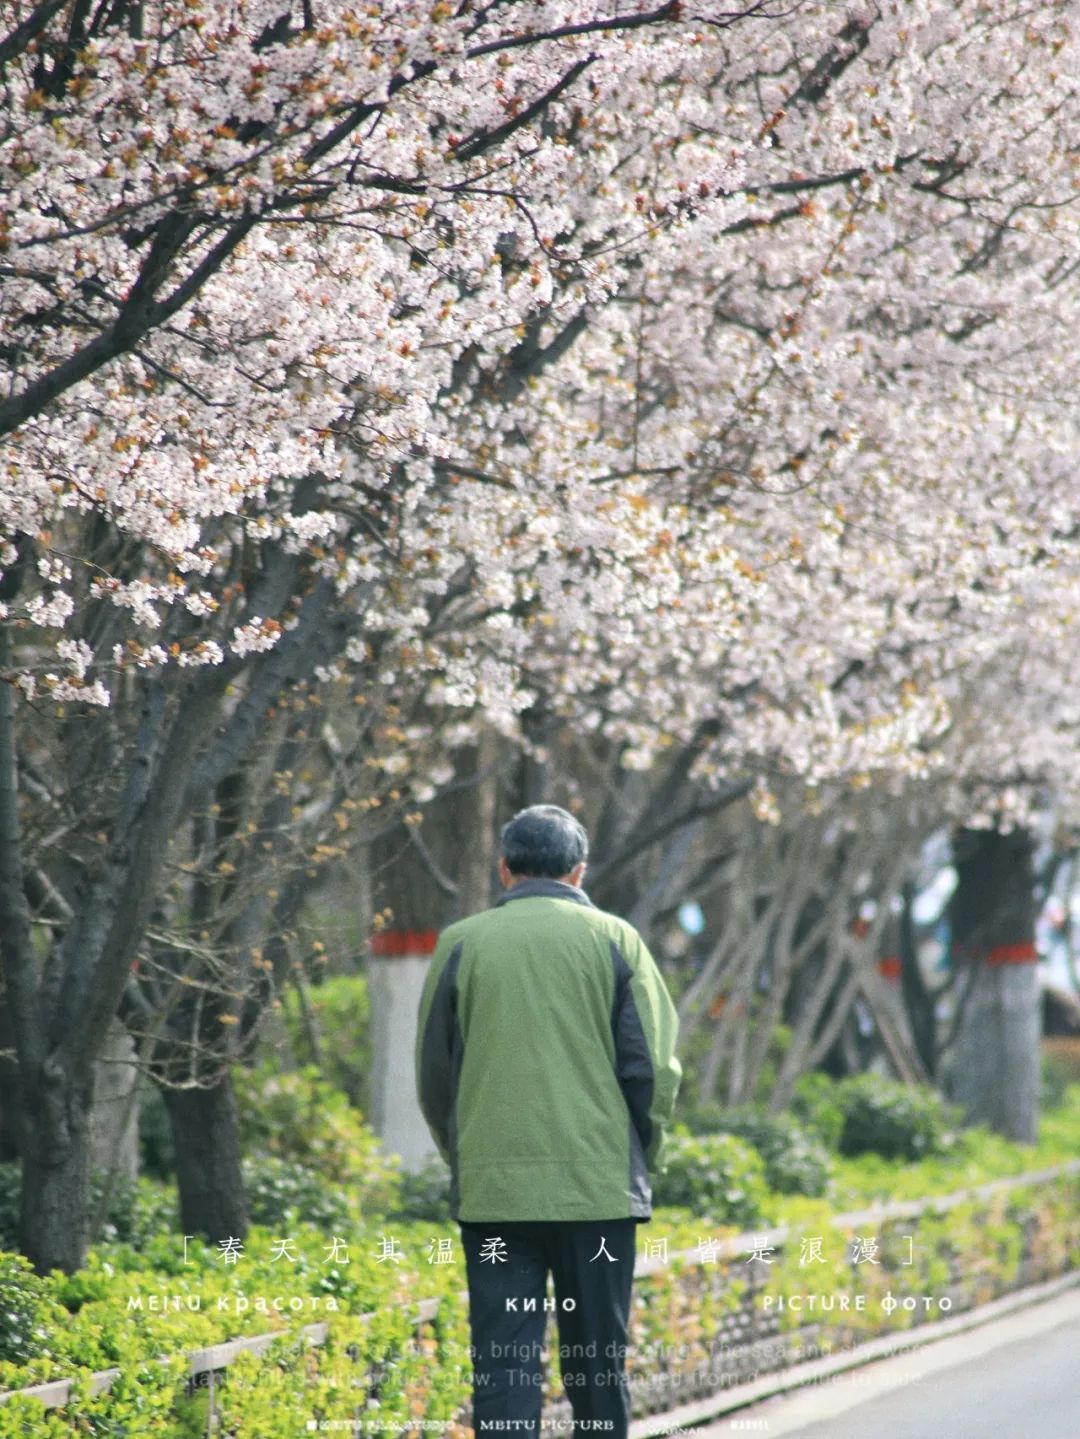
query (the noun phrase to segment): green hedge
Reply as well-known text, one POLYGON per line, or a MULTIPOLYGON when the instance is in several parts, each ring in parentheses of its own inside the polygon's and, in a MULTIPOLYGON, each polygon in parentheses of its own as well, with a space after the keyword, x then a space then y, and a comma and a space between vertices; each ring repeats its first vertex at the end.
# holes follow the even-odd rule
MULTIPOLYGON (((347 976, 341 975, 310 983, 305 992, 309 1017, 317 1035, 322 1071, 327 1081, 347 1096, 351 1104, 363 1111, 368 1103, 368 1078, 371 1072, 370 1004, 366 979, 361 975, 347 976)), ((280 1015, 294 1054, 314 1063, 304 1011, 295 985, 288 985, 283 993, 280 1015)))
POLYGON ((717 1105, 696 1112, 693 1128, 697 1134, 730 1133, 751 1144, 763 1160, 766 1184, 774 1194, 799 1194, 811 1197, 820 1197, 827 1193, 831 1175, 831 1157, 825 1144, 815 1129, 790 1114, 769 1114, 759 1107, 751 1106, 726 1110, 717 1105))
MULTIPOLYGON (((357 1403, 392 1424, 416 1416, 447 1421, 467 1399, 469 1375, 466 1317, 457 1293, 466 1286, 456 1227, 442 1222, 352 1215, 340 1231, 302 1223, 287 1204, 281 1225, 253 1227, 235 1266, 214 1246, 192 1243, 186 1260, 176 1232, 94 1246, 80 1273, 37 1279, 17 1256, 3 1256, 0 1282, 15 1304, 0 1363, 0 1389, 15 1389, 60 1376, 80 1380, 74 1400, 48 1415, 36 1400, 0 1403, 0 1436, 94 1434, 193 1437, 206 1431, 206 1396, 183 1394, 184 1352, 244 1334, 277 1332, 274 1353, 230 1366, 219 1386, 223 1433, 290 1439, 317 1418, 350 1418, 357 1403), (440 1319, 414 1339, 408 1315, 396 1306, 424 1296, 441 1297, 440 1319), (112 1392, 89 1396, 89 1373, 116 1365, 124 1372, 112 1392), (310 1350, 299 1341, 302 1324, 322 1320, 330 1327, 329 1344, 310 1350), (457 1263, 434 1264, 438 1241, 450 1241, 457 1263), (273 1257, 285 1237, 293 1240, 293 1255, 273 1257), (332 1254, 334 1238, 347 1245, 347 1253, 332 1254)), ((749 1144, 733 1136, 680 1136, 666 1182, 693 1207, 659 1212, 641 1238, 692 1251, 706 1237, 786 1223, 798 1227, 792 1243, 762 1277, 763 1293, 787 1294, 808 1284, 798 1264, 798 1235, 830 1235, 837 1254, 813 1274, 816 1288, 837 1290, 858 1280, 870 1295, 940 1292, 959 1283, 973 1300, 986 1299, 1016 1281, 1026 1239, 1030 1250, 1028 1280, 1080 1265, 1080 1180, 968 1201, 942 1216, 922 1218, 912 1266, 899 1266, 900 1231, 879 1235, 889 1266, 855 1268, 840 1261, 839 1251, 855 1237, 830 1229, 830 1215, 870 1200, 952 1192, 1000 1174, 1038 1168, 1072 1157, 1080 1150, 1080 1089, 1073 1089, 1062 1108, 1047 1118, 1035 1150, 971 1132, 946 1153, 901 1166, 874 1155, 838 1160, 831 1200, 772 1194, 764 1184, 764 1160, 749 1144), (700 1185, 712 1185, 711 1198, 699 1209, 700 1185)), ((640 1282, 633 1316, 639 1366, 658 1345, 677 1346, 692 1360, 726 1314, 747 1293, 748 1265, 740 1257, 717 1266, 675 1264, 640 1282)), ((825 1323, 830 1333, 869 1332, 851 1315, 825 1323)), ((903 1310, 889 1324, 912 1322, 903 1310)))
POLYGON ((819 1137, 822 1142, 843 1155, 878 1154, 891 1159, 915 1159, 947 1152, 956 1142, 961 1120, 960 1112, 928 1086, 905 1084, 871 1072, 837 1081, 817 1072, 803 1077, 796 1086, 792 1109, 794 1117, 819 1137))
POLYGON ((769 1201, 764 1162, 752 1146, 731 1134, 699 1135, 675 1132, 668 1143, 666 1172, 654 1181, 654 1194, 657 1205, 689 1207, 704 1220, 736 1229, 745 1229, 759 1223, 769 1201))
POLYGON ((316 1171, 327 1184, 346 1186, 364 1213, 384 1214, 394 1208, 399 1198, 399 1161, 387 1153, 345 1094, 328 1082, 314 1066, 283 1073, 265 1066, 251 1071, 238 1069, 234 1076, 242 1148, 245 1154, 263 1154, 316 1171))

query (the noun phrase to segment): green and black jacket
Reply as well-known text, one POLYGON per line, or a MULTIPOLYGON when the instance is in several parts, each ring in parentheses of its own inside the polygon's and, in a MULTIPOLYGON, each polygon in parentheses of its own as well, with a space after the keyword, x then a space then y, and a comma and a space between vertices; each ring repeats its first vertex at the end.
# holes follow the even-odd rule
POLYGON ((564 1220, 650 1217, 650 1172, 660 1168, 665 1128, 670 1122, 682 1070, 675 1056, 677 1015, 656 964, 632 925, 595 907, 582 890, 553 879, 527 879, 506 892, 494 908, 453 924, 441 934, 421 998, 415 1052, 419 1102, 440 1152, 452 1168, 452 1215, 464 1221, 564 1220))

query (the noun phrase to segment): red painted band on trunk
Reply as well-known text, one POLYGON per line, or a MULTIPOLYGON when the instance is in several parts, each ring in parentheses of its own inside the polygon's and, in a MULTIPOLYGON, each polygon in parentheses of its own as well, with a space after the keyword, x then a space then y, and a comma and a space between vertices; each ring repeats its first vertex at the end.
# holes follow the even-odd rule
POLYGON ((878 965, 880 974, 887 980, 893 982, 899 981, 901 977, 901 959, 897 956, 888 956, 880 959, 878 965))
POLYGON ((958 966, 983 962, 989 966, 1030 963, 1038 960, 1038 953, 1034 940, 1012 944, 992 946, 989 951, 967 946, 957 946, 953 948, 952 955, 954 961, 958 966))
POLYGON ((423 956, 430 954, 435 950, 438 936, 435 930, 414 931, 410 930, 384 930, 371 935, 371 952, 376 957, 400 957, 423 956))
POLYGON ((990 951, 985 962, 991 966, 1029 963, 1037 961, 1038 957, 1037 949, 1033 940, 1017 944, 995 946, 990 951))

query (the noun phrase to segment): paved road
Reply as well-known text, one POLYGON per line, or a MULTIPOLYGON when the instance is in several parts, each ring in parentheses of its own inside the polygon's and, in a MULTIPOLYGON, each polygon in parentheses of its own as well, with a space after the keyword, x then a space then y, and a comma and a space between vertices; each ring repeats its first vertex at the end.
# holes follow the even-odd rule
POLYGON ((975 1330, 836 1376, 831 1381, 737 1411, 693 1433, 696 1439, 744 1439, 757 1433, 768 1439, 994 1439, 1080 1439, 1080 1292, 1073 1290, 1057 1298, 975 1330))

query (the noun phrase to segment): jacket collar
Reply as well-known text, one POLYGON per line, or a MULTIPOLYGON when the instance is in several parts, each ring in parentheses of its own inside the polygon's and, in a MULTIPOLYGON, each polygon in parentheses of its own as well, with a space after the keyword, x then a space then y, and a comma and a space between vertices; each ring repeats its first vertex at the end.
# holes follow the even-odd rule
POLYGON ((502 894, 496 903, 500 906, 513 899, 532 897, 547 897, 572 901, 590 907, 594 907, 588 895, 581 889, 554 879, 537 877, 523 879, 502 894))

